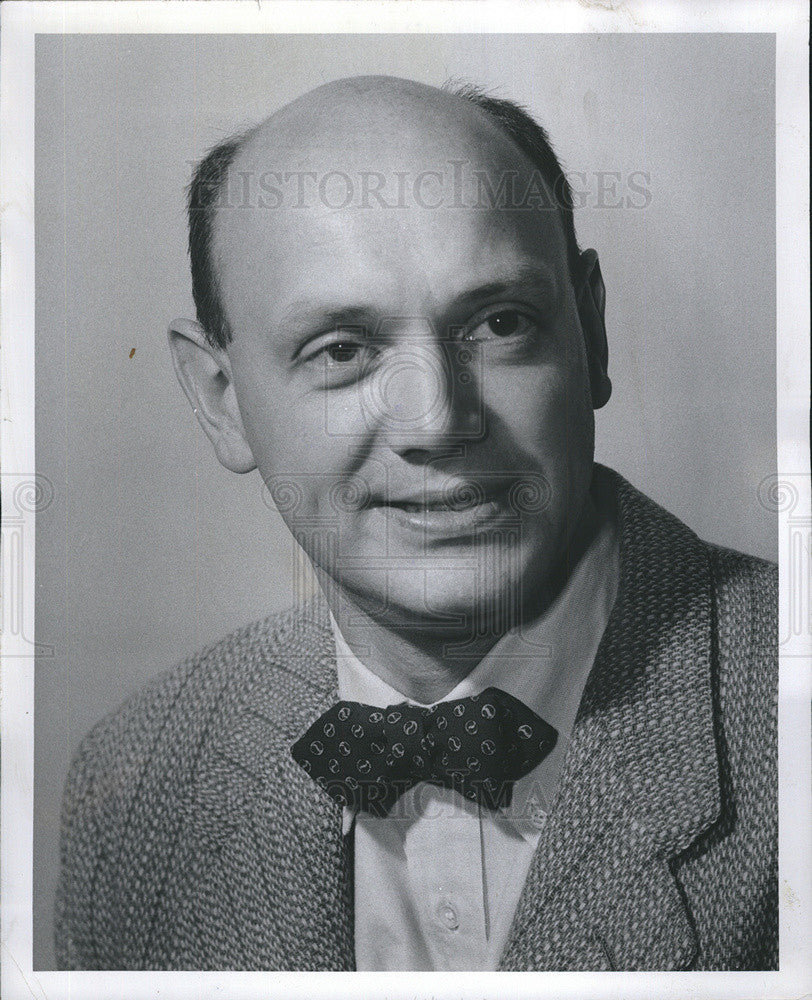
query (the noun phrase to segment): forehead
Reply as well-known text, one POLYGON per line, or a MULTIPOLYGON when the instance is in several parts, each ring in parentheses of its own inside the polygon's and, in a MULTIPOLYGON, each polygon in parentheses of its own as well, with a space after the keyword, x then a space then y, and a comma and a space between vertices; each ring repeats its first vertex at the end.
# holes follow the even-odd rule
POLYGON ((311 292, 313 282, 348 295, 373 286, 384 296, 420 289, 439 298, 466 277, 488 280, 489 272, 507 271, 518 262, 541 261, 556 275, 565 267, 566 249, 561 223, 548 189, 528 158, 478 107, 450 95, 418 94, 343 97, 332 104, 327 95, 306 113, 297 113, 295 105, 254 132, 237 155, 229 173, 226 194, 216 212, 214 236, 215 260, 227 313, 232 316, 236 295, 289 300, 311 292))

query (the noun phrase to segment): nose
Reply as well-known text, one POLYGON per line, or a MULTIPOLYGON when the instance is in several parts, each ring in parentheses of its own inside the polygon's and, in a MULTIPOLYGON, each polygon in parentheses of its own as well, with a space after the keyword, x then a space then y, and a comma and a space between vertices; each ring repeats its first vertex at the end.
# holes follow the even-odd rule
POLYGON ((367 415, 385 436, 390 447, 403 457, 420 461, 452 449, 454 445, 481 436, 480 429, 477 381, 469 370, 473 352, 461 350, 459 344, 445 344, 432 337, 420 337, 391 348, 375 379, 369 383, 365 408, 367 415))

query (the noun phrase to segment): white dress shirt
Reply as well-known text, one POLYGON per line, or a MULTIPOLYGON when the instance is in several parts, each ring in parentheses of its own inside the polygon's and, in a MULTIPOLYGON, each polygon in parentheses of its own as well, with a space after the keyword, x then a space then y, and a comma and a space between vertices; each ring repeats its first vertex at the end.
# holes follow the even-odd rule
MULTIPOLYGON (((481 661, 442 701, 474 695, 493 685, 519 699, 558 730, 557 746, 533 771, 515 783, 511 806, 495 812, 468 801, 455 791, 422 782, 400 797, 387 818, 344 809, 344 834, 354 836, 355 876, 355 945, 357 970, 492 970, 497 967, 541 831, 555 795, 575 716, 616 596, 618 572, 618 547, 615 525, 604 514, 595 538, 553 604, 532 625, 506 634, 481 661)), ((409 700, 367 668, 352 652, 333 619, 340 698, 382 707, 409 700)))

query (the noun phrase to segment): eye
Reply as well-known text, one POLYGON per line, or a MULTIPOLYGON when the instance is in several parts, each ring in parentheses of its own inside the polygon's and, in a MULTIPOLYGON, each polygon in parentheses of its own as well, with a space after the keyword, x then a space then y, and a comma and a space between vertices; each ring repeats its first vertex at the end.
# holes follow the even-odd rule
POLYGON ((324 387, 334 388, 344 386, 363 378, 371 368, 377 356, 378 349, 371 344, 363 331, 336 330, 313 341, 303 359, 307 368, 324 387))
POLYGON ((343 364, 355 362, 363 349, 363 345, 356 343, 344 341, 340 341, 326 346, 322 350, 329 362, 336 364, 343 364))
POLYGON ((461 339, 468 341, 496 341, 511 338, 521 338, 535 333, 537 329, 537 324, 522 312, 513 308, 504 308, 492 313, 467 330, 461 339))

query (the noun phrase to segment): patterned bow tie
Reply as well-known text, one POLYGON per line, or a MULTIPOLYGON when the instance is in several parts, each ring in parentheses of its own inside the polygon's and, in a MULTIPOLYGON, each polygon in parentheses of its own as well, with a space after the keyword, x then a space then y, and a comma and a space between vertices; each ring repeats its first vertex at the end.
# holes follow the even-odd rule
POLYGON ((292 757, 338 805, 361 809, 385 817, 401 794, 423 781, 451 788, 491 809, 510 805, 513 783, 533 769, 554 748, 558 732, 517 699, 492 686, 476 696, 441 703, 425 708, 403 702, 383 709, 343 700, 323 714, 291 748, 292 757))

